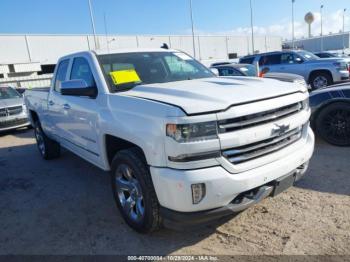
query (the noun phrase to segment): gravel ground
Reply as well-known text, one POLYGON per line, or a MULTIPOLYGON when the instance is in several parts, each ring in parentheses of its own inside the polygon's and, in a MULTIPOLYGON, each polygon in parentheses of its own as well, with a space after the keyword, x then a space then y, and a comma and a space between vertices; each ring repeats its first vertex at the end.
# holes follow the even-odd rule
POLYGON ((37 151, 31 130, 25 130, 0 135, 0 254, 152 254, 165 255, 169 254, 216 255, 259 255, 263 254, 274 255, 286 254, 335 255, 350 255, 350 149, 333 147, 321 142, 317 142, 316 151, 307 174, 297 185, 275 198, 268 198, 256 206, 238 215, 212 225, 181 232, 164 229, 151 235, 141 235, 134 232, 124 223, 113 202, 108 175, 93 166, 70 153, 65 151, 60 159, 49 161, 42 160, 37 151))

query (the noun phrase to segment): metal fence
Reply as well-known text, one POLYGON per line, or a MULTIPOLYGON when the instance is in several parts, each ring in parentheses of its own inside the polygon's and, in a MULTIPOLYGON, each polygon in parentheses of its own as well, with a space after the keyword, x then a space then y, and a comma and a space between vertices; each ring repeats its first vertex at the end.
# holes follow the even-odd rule
POLYGON ((39 87, 45 87, 50 86, 52 77, 53 77, 53 74, 46 74, 44 75, 26 76, 20 77, 0 78, 0 85, 10 86, 16 88, 24 88, 29 89, 39 87))

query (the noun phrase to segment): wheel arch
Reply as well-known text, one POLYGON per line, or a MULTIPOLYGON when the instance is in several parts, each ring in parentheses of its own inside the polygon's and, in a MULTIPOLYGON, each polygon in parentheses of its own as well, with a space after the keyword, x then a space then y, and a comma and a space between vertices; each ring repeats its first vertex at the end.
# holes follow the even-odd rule
POLYGON ((111 166, 112 161, 116 153, 122 150, 133 148, 137 148, 139 150, 143 157, 146 163, 148 163, 147 160, 146 156, 143 149, 138 145, 134 143, 116 136, 115 135, 105 134, 104 137, 104 141, 106 158, 109 169, 111 166))
POLYGON ((315 111, 313 113, 311 119, 311 123, 312 127, 315 127, 315 121, 317 120, 318 116, 322 110, 329 106, 333 104, 340 103, 346 103, 350 105, 350 99, 340 98, 336 98, 338 99, 334 99, 328 100, 319 105, 315 111))
POLYGON ((332 72, 330 70, 326 69, 316 69, 312 71, 311 71, 308 78, 308 84, 312 83, 311 82, 312 77, 316 74, 321 73, 325 73, 329 75, 331 77, 332 81, 334 81, 333 78, 332 72))
POLYGON ((39 116, 34 110, 29 110, 29 116, 30 120, 32 123, 33 124, 37 121, 41 122, 40 121, 39 116))

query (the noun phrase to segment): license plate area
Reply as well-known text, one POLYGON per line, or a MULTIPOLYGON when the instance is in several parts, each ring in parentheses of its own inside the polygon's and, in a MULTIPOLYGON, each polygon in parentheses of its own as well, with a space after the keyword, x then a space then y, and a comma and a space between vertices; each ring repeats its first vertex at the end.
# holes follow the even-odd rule
POLYGON ((276 196, 294 185, 296 174, 295 172, 292 173, 277 179, 274 183, 274 189, 272 195, 273 197, 276 196))

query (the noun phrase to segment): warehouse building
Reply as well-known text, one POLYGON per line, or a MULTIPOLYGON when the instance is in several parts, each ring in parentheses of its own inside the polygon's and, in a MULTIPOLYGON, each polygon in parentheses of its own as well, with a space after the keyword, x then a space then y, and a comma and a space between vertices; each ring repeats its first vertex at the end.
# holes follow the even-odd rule
MULTIPOLYGON (((57 60, 62 56, 75 52, 88 50, 103 49, 136 48, 159 48, 165 43, 171 48, 181 50, 190 54, 208 65, 213 61, 223 61, 228 59, 232 59, 253 53, 251 37, 247 36, 195 36, 195 47, 196 55, 194 55, 193 48, 193 37, 188 35, 180 36, 125 36, 111 35, 107 36, 101 35, 96 36, 96 38, 92 35, 6 35, 2 34, 0 37, 0 84, 9 84, 16 87, 26 87, 45 86, 50 82, 50 78, 57 60)), ((282 41, 281 37, 269 36, 256 36, 254 40, 255 52, 261 52, 281 50, 282 46, 282 41)))
MULTIPOLYGON (((100 35, 96 37, 96 46, 93 35, 0 35, 0 64, 11 64, 18 63, 37 62, 43 65, 55 64, 58 58, 63 55, 77 51, 98 49, 135 48, 159 48, 163 43, 167 43, 169 47, 182 50, 193 55, 193 50, 192 46, 193 40, 191 36, 127 36, 109 35, 108 37, 100 35)), ((220 59, 227 59, 232 57, 243 56, 252 53, 252 42, 250 37, 246 36, 195 36, 196 58, 201 60, 220 59)), ((255 51, 258 52, 281 50, 282 42, 281 37, 269 36, 256 36, 254 39, 255 51)))
MULTIPOLYGON (((331 34, 321 37, 321 36, 295 40, 294 46, 299 49, 303 49, 311 52, 330 51, 345 50, 348 54, 350 51, 350 31, 345 33, 331 34)), ((287 49, 292 48, 292 41, 287 41, 282 45, 287 49)))

